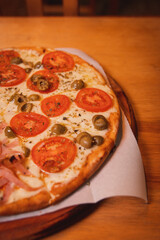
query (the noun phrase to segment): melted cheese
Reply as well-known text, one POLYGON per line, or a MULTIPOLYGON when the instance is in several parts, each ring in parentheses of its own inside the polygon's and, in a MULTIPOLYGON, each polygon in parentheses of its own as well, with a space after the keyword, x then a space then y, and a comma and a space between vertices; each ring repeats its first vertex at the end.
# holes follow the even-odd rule
POLYGON ((21 188, 16 188, 18 189, 14 189, 14 190, 11 194, 7 203, 9 204, 10 203, 15 202, 22 199, 27 198, 34 196, 40 192, 41 190, 41 189, 34 191, 27 191, 21 188))
MULTIPOLYGON (((96 114, 82 109, 78 108, 73 101, 70 107, 65 113, 57 117, 50 118, 50 125, 47 130, 38 135, 34 137, 27 138, 19 137, 21 145, 17 147, 17 150, 20 150, 22 145, 32 149, 35 144, 40 141, 50 137, 51 135, 51 130, 52 126, 56 123, 62 124, 66 126, 68 130, 64 136, 72 140, 73 141, 80 132, 84 131, 88 132, 92 135, 99 135, 104 136, 108 130, 99 131, 94 128, 92 122, 92 117, 96 114)), ((51 189, 53 184, 59 182, 68 182, 77 176, 81 167, 85 160, 87 155, 93 151, 95 147, 90 149, 86 149, 76 143, 78 151, 77 150, 77 155, 73 163, 66 169, 61 172, 57 173, 47 174, 44 175, 44 183, 41 177, 43 174, 37 166, 35 165, 30 156, 27 161, 26 165, 34 176, 35 177, 30 177, 19 175, 20 178, 29 185, 35 187, 44 186, 49 192, 51 189)), ((87 87, 91 87, 98 88, 108 93, 112 97, 111 91, 109 87, 104 84, 103 80, 97 72, 93 71, 92 67, 85 67, 85 65, 80 65, 76 64, 75 68, 72 71, 60 73, 55 73, 59 78, 59 87, 53 92, 46 94, 41 94, 41 100, 47 97, 57 94, 64 94, 74 101, 78 92, 78 91, 71 89, 71 83, 75 80, 83 80, 87 87), (100 84, 96 83, 99 82, 100 84)), ((0 121, 5 121, 9 125, 12 117, 18 113, 17 109, 17 105, 15 105, 14 101, 7 101, 16 91, 20 94, 22 93, 23 95, 28 96, 32 94, 40 94, 31 90, 26 87, 26 81, 16 86, 11 88, 3 87, 0 88, 0 97, 1 101, 0 108, 0 121)), ((31 62, 35 64, 37 62, 42 61, 44 54, 40 55, 40 54, 33 50, 17 50, 22 58, 27 62, 31 62)), ((26 197, 30 197, 38 193, 41 190, 33 191, 27 191, 23 189, 17 188, 11 195, 9 199, 9 203, 22 199, 26 197)), ((33 101, 33 107, 32 112, 38 113, 43 115, 45 114, 41 111, 40 102, 38 101, 33 101)), ((113 107, 107 111, 102 113, 97 114, 101 114, 107 118, 109 118, 110 114, 117 110, 113 107)), ((40 69, 33 69, 28 76, 28 78, 34 73, 40 69)), ((26 64, 23 63, 19 65, 23 68, 30 67, 26 64)), ((3 140, 5 136, 3 132, 0 137, 0 140, 3 140)), ((8 140, 11 142, 14 140, 8 140)), ((52 194, 50 195, 54 198, 52 194)))

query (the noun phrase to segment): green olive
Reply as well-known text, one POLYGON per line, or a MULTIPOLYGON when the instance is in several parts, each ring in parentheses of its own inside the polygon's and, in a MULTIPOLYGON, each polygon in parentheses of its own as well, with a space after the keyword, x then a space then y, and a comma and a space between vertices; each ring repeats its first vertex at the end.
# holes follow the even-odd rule
POLYGON ((79 144, 81 138, 87 135, 88 137, 90 134, 86 132, 82 132, 78 134, 76 138, 76 140, 79 144))
POLYGON ((37 84, 38 89, 42 91, 44 91, 48 89, 49 87, 49 82, 45 79, 41 78, 43 79, 38 79, 37 84))
POLYGON ((86 132, 81 132, 83 133, 78 134, 77 139, 76 137, 77 142, 85 148, 91 148, 92 146, 92 138, 90 134, 86 132))
POLYGON ((66 133, 67 129, 64 125, 59 124, 55 124, 51 129, 51 133, 53 134, 60 135, 66 133))
POLYGON ((84 88, 84 84, 85 85, 83 81, 81 80, 74 80, 76 81, 72 82, 71 87, 77 90, 84 88))
POLYGON ((23 94, 16 94, 14 97, 15 101, 13 102, 17 105, 18 105, 27 101, 26 95, 25 97, 23 94))
POLYGON ((16 136, 12 129, 10 128, 12 127, 7 126, 5 129, 5 135, 9 138, 15 138, 16 136))
POLYGON ((102 145, 104 141, 104 138, 101 136, 95 135, 97 136, 93 136, 93 143, 98 146, 102 145))
POLYGON ((24 146, 22 148, 24 152, 24 156, 27 157, 29 157, 30 153, 30 149, 24 146))
POLYGON ((18 105, 18 111, 25 112, 31 112, 32 108, 33 108, 33 104, 31 103, 22 103, 18 105))
POLYGON ((92 119, 93 124, 95 128, 99 130, 103 130, 108 128, 108 122, 104 116, 102 115, 95 115, 92 119))
POLYGON ((26 68, 25 71, 26 73, 30 73, 32 70, 32 68, 26 68))
POLYGON ((19 57, 15 57, 11 59, 11 64, 20 64, 24 61, 19 57))
POLYGON ((32 74, 31 80, 35 86, 36 84, 37 86, 37 81, 40 79, 44 79, 43 76, 42 76, 39 74, 34 74, 33 76, 32 74))
POLYGON ((41 99, 40 95, 36 94, 31 94, 28 98, 29 101, 39 101, 41 99))
POLYGON ((34 65, 35 70, 36 69, 38 69, 42 67, 43 66, 41 62, 40 61, 38 62, 34 65))

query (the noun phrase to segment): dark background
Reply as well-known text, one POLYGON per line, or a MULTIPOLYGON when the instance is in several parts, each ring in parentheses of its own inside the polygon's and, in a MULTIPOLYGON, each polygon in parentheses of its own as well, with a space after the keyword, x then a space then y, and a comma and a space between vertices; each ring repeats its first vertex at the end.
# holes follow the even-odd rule
MULTIPOLYGON (((93 15, 100 16, 108 15, 121 16, 160 16, 160 0, 104 0, 79 0, 80 11, 79 12, 79 16, 89 16, 93 15), (92 5, 92 9, 91 10, 90 3, 96 2, 92 5)), ((26 4, 25 0, 0 0, 0 15, 3 16, 27 16, 26 4)), ((43 15, 46 16, 63 16, 62 1, 63 0, 43 0, 43 15)))

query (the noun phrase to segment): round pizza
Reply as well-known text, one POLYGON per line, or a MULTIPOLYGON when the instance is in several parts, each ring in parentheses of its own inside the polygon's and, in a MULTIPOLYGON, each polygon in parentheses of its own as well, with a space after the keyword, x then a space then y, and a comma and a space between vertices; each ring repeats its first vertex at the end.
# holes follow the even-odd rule
POLYGON ((61 200, 74 191, 91 177, 101 165, 114 147, 118 130, 120 119, 120 112, 118 102, 114 93, 102 75, 90 64, 78 56, 66 52, 53 49, 39 48, 8 48, 0 50, 0 215, 8 215, 26 212, 44 208, 61 200))

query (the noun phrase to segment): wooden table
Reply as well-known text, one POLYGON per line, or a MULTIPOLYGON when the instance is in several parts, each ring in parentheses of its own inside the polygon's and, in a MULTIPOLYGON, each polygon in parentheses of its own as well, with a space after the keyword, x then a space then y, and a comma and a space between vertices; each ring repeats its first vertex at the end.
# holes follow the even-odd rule
POLYGON ((58 47, 72 47, 81 49, 99 61, 105 70, 109 72, 111 76, 117 80, 129 98, 134 109, 138 125, 139 133, 138 139, 146 174, 149 204, 145 204, 141 201, 137 199, 124 197, 120 197, 104 200, 99 204, 86 216, 74 221, 75 223, 47 238, 49 240, 53 239, 68 240, 74 239, 78 240, 85 239, 89 240, 98 239, 122 239, 151 240, 160 239, 160 143, 160 79, 160 18, 119 18, 113 17, 73 18, 62 17, 46 18, 0 18, 0 47, 21 46, 35 46, 58 47))

